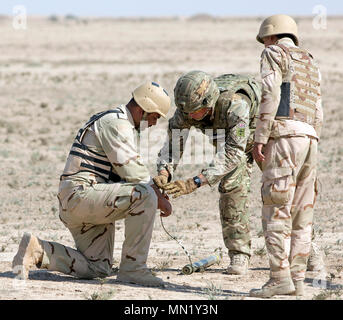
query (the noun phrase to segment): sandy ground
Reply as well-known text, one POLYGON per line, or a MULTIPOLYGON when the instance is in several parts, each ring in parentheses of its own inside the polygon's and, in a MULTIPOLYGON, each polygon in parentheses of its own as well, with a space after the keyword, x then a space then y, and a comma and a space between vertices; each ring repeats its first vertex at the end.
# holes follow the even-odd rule
MULTIPOLYGON (((245 276, 230 276, 224 273, 229 261, 222 238, 218 207, 218 193, 215 188, 205 187, 190 195, 173 201, 174 214, 164 220, 164 225, 170 233, 180 239, 195 261, 210 255, 219 247, 223 252, 223 260, 205 271, 186 276, 179 271, 189 260, 179 245, 165 233, 157 214, 148 263, 168 284, 164 290, 116 283, 116 274, 104 280, 81 280, 55 272, 33 270, 28 281, 18 281, 11 272, 11 262, 23 232, 31 232, 43 239, 56 241, 73 247, 72 236, 58 219, 58 204, 56 196, 59 180, 69 149, 79 127, 94 113, 129 100, 132 89, 147 79, 158 81, 172 94, 177 79, 182 73, 195 69, 203 70, 215 75, 226 73, 249 73, 258 77, 260 55, 263 48, 255 39, 261 18, 210 20, 189 19, 151 20, 105 20, 28 18, 28 30, 14 30, 10 19, 2 17, 0 21, 0 145, 1 180, 0 207, 0 299, 112 299, 117 300, 154 299, 180 300, 195 299, 250 299, 247 295, 250 289, 260 287, 268 278, 268 261, 261 230, 260 173, 256 165, 253 174, 250 206, 253 253, 249 274, 245 276)), ((307 273, 305 299, 342 299, 343 278, 343 219, 342 172, 343 147, 341 143, 343 112, 343 61, 341 57, 342 48, 343 18, 329 18, 327 30, 314 30, 310 19, 298 19, 302 43, 318 60, 323 75, 322 87, 325 123, 320 144, 319 166, 320 193, 316 207, 315 226, 318 234, 317 239, 324 253, 328 281, 319 281, 324 277, 312 272, 307 273)), ((123 237, 123 221, 117 221, 114 257, 118 267, 123 237)), ((199 173, 202 164, 179 166, 176 176, 187 178, 199 173)), ((154 158, 147 161, 151 174, 155 174, 154 158)), ((154 145, 154 152, 163 144, 160 138, 154 145)), ((166 128, 166 120, 159 123, 160 130, 166 128)), ((279 296, 274 299, 297 299, 289 296, 279 296)))

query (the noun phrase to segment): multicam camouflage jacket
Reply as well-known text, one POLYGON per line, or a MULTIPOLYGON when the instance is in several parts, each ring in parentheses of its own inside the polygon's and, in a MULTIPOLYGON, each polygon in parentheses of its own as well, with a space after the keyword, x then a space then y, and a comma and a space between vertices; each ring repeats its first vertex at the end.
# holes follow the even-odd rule
POLYGON ((170 173, 170 180, 183 154, 184 149, 188 136, 189 130, 192 126, 205 134, 212 133, 209 137, 216 149, 216 153, 210 165, 203 169, 202 173, 206 178, 211 186, 218 182, 226 175, 238 166, 247 153, 252 162, 251 152, 253 145, 253 137, 255 129, 256 118, 260 101, 260 87, 252 78, 235 75, 224 75, 214 79, 220 90, 220 95, 215 105, 213 114, 204 118, 203 120, 197 121, 190 118, 181 109, 176 109, 173 117, 169 120, 167 140, 159 153, 157 164, 157 171, 165 169, 170 173), (233 81, 241 80, 244 79, 240 85, 232 86, 233 81), (183 130, 183 134, 173 134, 173 130, 183 130), (221 133, 224 133, 224 137, 221 137, 221 133), (223 143, 219 142, 221 138, 223 143))

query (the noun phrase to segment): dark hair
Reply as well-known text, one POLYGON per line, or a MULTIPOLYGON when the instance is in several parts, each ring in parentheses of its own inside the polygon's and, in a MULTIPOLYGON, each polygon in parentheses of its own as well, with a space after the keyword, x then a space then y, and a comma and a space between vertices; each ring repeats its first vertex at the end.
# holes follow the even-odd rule
POLYGON ((294 35, 290 34, 286 34, 287 33, 283 34, 280 34, 274 35, 279 39, 287 37, 292 39, 295 44, 297 43, 297 41, 294 35))

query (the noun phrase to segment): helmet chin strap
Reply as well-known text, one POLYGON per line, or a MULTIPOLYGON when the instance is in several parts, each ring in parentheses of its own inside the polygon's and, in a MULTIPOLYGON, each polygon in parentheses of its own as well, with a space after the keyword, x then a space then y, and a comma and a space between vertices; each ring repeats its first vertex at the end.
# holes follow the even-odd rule
POLYGON ((209 109, 200 119, 197 120, 199 121, 203 120, 209 113, 209 109))
POLYGON ((211 108, 211 113, 210 120, 213 120, 215 115, 216 104, 218 100, 220 95, 220 92, 219 89, 217 93, 215 93, 215 99, 213 100, 214 102, 211 108))
POLYGON ((148 115, 149 113, 145 111, 142 108, 141 110, 143 111, 142 116, 139 121, 139 122, 136 127, 136 131, 137 129, 139 133, 140 133, 142 122, 143 121, 147 121, 148 115))
POLYGON ((213 120, 214 119, 214 115, 215 111, 214 113, 215 108, 213 106, 211 109, 211 113, 210 120, 213 120))
POLYGON ((198 119, 193 118, 189 116, 189 118, 197 121, 201 121, 202 120, 211 113, 210 121, 211 120, 214 118, 212 110, 212 108, 208 108, 208 111, 205 113, 204 113, 202 117, 198 119))
MULTIPOLYGON (((147 121, 148 113, 145 111, 143 111, 142 117, 140 121, 140 125, 136 128, 139 134, 141 133, 141 129, 142 121, 147 121)), ((143 130, 149 126, 144 124, 143 130)))

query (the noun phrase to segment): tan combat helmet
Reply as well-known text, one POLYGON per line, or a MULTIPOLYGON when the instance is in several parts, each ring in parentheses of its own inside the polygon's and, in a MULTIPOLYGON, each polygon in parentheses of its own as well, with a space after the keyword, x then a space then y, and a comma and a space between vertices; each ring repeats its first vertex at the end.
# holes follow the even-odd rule
POLYGON ((145 112, 150 113, 159 113, 162 117, 166 118, 166 117, 171 105, 171 100, 166 90, 161 87, 158 83, 152 82, 145 82, 140 86, 135 89, 132 94, 135 101, 145 112))
POLYGON ((267 18, 262 22, 259 32, 256 38, 259 42, 263 43, 262 39, 265 37, 274 35, 285 34, 289 34, 294 36, 294 40, 296 45, 298 45, 298 30, 297 25, 293 18, 287 15, 279 14, 278 15, 274 15, 267 18))
POLYGON ((216 102, 219 96, 219 89, 214 81, 210 75, 204 72, 195 70, 188 73, 179 78, 174 89, 174 94, 175 102, 176 106, 186 113, 191 113, 205 107, 210 108, 214 108, 216 102))

